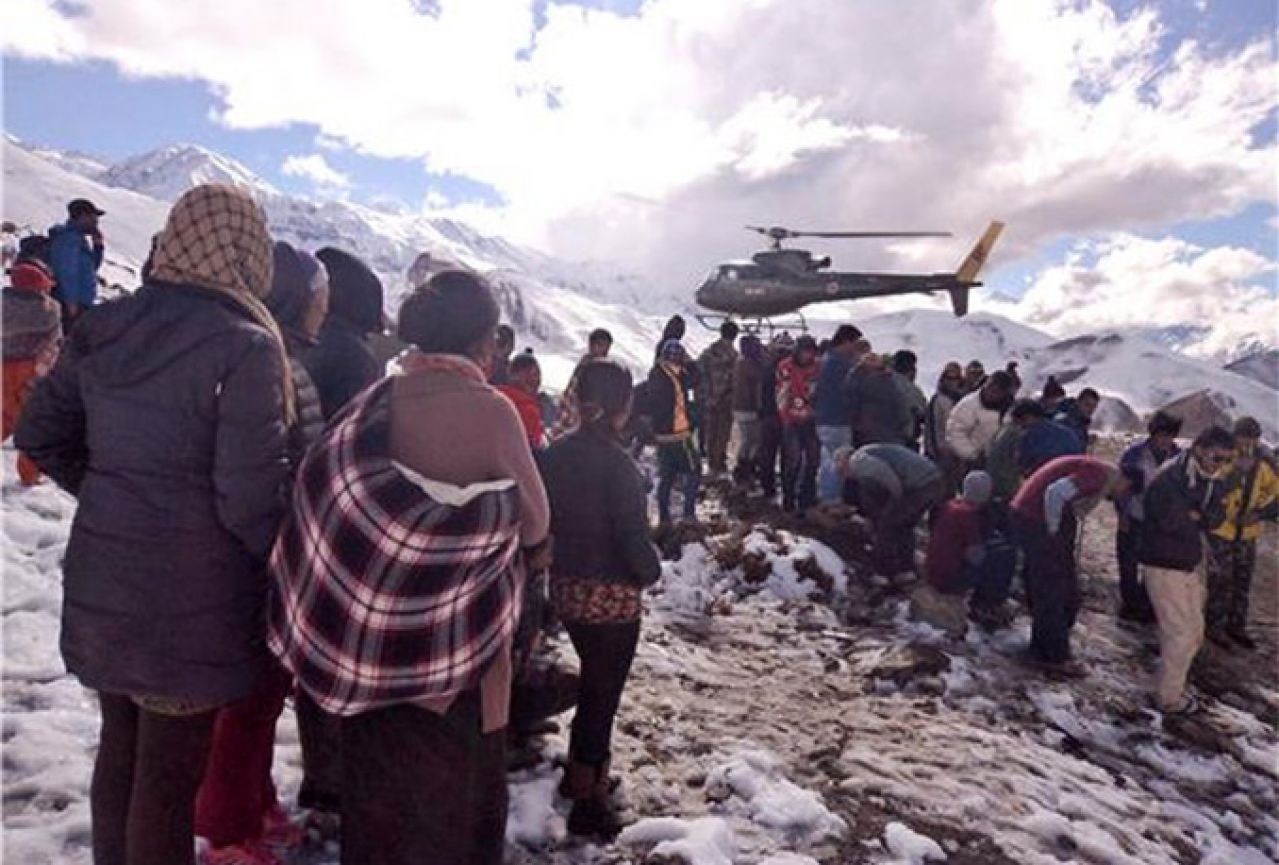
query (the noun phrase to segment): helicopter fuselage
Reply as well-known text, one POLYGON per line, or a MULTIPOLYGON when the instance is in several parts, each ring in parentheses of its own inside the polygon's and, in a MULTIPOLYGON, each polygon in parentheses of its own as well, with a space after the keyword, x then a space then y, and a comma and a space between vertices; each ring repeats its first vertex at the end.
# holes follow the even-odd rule
POLYGON ((793 313, 810 304, 914 293, 930 293, 964 286, 950 273, 917 275, 865 272, 806 272, 782 271, 744 262, 720 265, 697 289, 696 300, 701 306, 716 312, 745 317, 770 317, 793 313))

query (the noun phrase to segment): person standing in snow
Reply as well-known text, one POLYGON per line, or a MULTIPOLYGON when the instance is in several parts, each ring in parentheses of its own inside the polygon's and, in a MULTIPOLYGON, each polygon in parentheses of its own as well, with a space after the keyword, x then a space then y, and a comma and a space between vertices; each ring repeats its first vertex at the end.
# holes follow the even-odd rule
POLYGON ((1181 453, 1176 441, 1182 426, 1182 420, 1159 410, 1152 417, 1147 426, 1148 437, 1125 449, 1119 465, 1133 483, 1129 494, 1116 502, 1118 517, 1116 535, 1116 558, 1119 575, 1120 599, 1118 614, 1120 620, 1143 623, 1154 622, 1154 611, 1141 577, 1138 552, 1144 517, 1144 493, 1162 465, 1181 453))
POLYGON ((778 472, 778 457, 781 449, 782 433, 776 394, 776 382, 778 369, 781 363, 792 355, 795 341, 784 332, 773 337, 769 345, 760 382, 759 420, 760 440, 756 462, 762 493, 766 499, 771 500, 776 496, 778 472))
POLYGON ((541 371, 539 363, 530 350, 518 356, 509 363, 508 383, 496 388, 516 407, 532 450, 538 451, 546 446, 546 435, 542 417, 542 408, 539 398, 541 387, 541 371))
POLYGON ((776 374, 776 401, 782 436, 782 487, 783 509, 788 512, 804 512, 816 503, 816 481, 820 455, 820 443, 817 437, 814 398, 818 374, 817 343, 806 333, 796 341, 793 355, 779 363, 776 374))
POLYGON ((1247 632, 1249 602, 1256 562, 1257 543, 1264 521, 1275 522, 1279 517, 1279 478, 1272 464, 1260 455, 1261 426, 1255 418, 1244 416, 1234 426, 1235 452, 1224 502, 1224 521, 1209 534, 1208 587, 1206 620, 1208 636, 1219 646, 1254 650, 1257 644, 1247 632))
POLYGON ((1090 445, 1090 430, 1092 419, 1100 403, 1100 397, 1097 391, 1089 387, 1082 389, 1076 398, 1062 400, 1053 419, 1073 432, 1079 441, 1078 453, 1086 453, 1090 445))
POLYGON ((947 499, 948 493, 942 473, 931 461, 900 444, 876 443, 840 453, 839 467, 844 483, 844 497, 872 522, 874 530, 874 556, 877 573, 891 577, 914 570, 914 530, 923 516, 947 499))
POLYGON ((96 302, 98 289, 98 272, 104 260, 105 244, 98 220, 106 213, 87 199, 75 199, 68 203, 68 221, 50 228, 50 264, 54 274, 56 285, 52 296, 62 305, 65 322, 69 325, 96 302))
POLYGON ((550 585, 553 608, 566 629, 581 662, 577 707, 570 736, 569 761, 561 789, 573 802, 567 829, 571 833, 611 840, 621 828, 611 801, 609 772, 612 727, 639 639, 642 589, 656 581, 661 572, 659 557, 649 540, 645 489, 640 473, 622 445, 620 435, 626 425, 631 405, 631 376, 624 368, 606 360, 584 366, 577 387, 583 422, 576 431, 548 447, 541 464, 551 509, 551 531, 556 540, 550 585))
POLYGON ((659 479, 656 492, 659 520, 663 526, 671 523, 671 495, 678 482, 683 494, 683 517, 687 520, 695 519, 696 500, 700 486, 701 462, 694 443, 695 421, 692 410, 692 386, 687 368, 687 357, 683 345, 678 340, 669 340, 662 349, 661 359, 649 374, 646 391, 646 400, 657 448, 659 479))
POLYGON ((759 410, 762 378, 765 374, 766 357, 763 346, 755 334, 747 333, 741 337, 740 344, 741 353, 734 370, 732 407, 738 446, 732 478, 738 483, 746 484, 757 477, 758 454, 760 443, 760 427, 759 410))
POLYGON ((319 393, 325 420, 330 420, 354 397, 369 385, 383 376, 384 372, 369 345, 369 335, 383 332, 383 288, 380 280, 364 262, 350 253, 331 247, 319 249, 315 256, 325 265, 330 285, 329 310, 316 345, 306 353, 304 361, 319 393))
POLYGON ((1053 418, 1057 412, 1059 406, 1066 396, 1066 392, 1064 388, 1057 380, 1055 376, 1050 375, 1045 383, 1041 393, 1040 400, 1047 417, 1053 418))
POLYGON ((15 264, 18 257, 19 247, 18 229, 16 224, 10 221, 4 221, 0 226, 0 271, 7 272, 11 266, 15 264))
POLYGON ((264 213, 246 192, 229 186, 202 185, 185 192, 173 206, 155 251, 147 282, 135 293, 82 313, 50 375, 39 383, 19 422, 16 439, 46 474, 79 500, 65 559, 61 650, 68 670, 99 696, 102 724, 90 796, 95 862, 105 864, 190 865, 194 860, 194 807, 218 709, 250 694, 272 664, 263 639, 264 568, 282 516, 282 493, 288 472, 288 428, 296 416, 294 394, 280 330, 262 301, 272 285, 272 248, 264 213))
MULTIPOLYGON (((15 431, 24 406, 36 382, 52 368, 57 358, 62 335, 60 306, 49 296, 55 284, 52 275, 42 261, 34 257, 22 257, 9 270, 10 285, 3 290, 3 314, 0 319, 3 330, 3 428, 0 440, 7 440, 15 431)), ((26 454, 19 452, 17 459, 17 470, 20 482, 25 486, 37 485, 41 477, 38 467, 26 454)))
POLYGON ((703 440, 710 472, 721 475, 727 471, 727 451, 732 429, 733 378, 739 354, 734 346, 739 333, 739 327, 732 321, 725 321, 720 327, 720 338, 711 344, 699 357, 700 391, 698 399, 701 409, 703 440))
POLYGON ((959 470, 963 463, 950 448, 946 440, 946 429, 950 414, 956 404, 964 397, 963 384, 964 378, 963 369, 957 361, 951 361, 946 364, 937 382, 937 389, 928 402, 924 425, 924 453, 941 468, 951 491, 958 489, 962 475, 959 470))
POLYGON ((1114 500, 1126 494, 1130 483, 1115 465, 1087 456, 1063 456, 1049 462, 1027 478, 1011 503, 1013 529, 1025 556, 1024 575, 1032 618, 1031 640, 1026 660, 1050 674, 1072 677, 1084 676, 1085 670, 1071 659, 1070 636, 1081 603, 1076 558, 1076 543, 1080 521, 1103 497, 1114 500))
POLYGON ((869 350, 869 344, 862 340, 861 331, 851 324, 843 324, 837 328, 822 359, 814 398, 818 439, 821 446, 821 457, 818 481, 818 499, 823 502, 837 502, 840 498, 840 480, 835 469, 834 456, 838 450, 852 445, 851 414, 844 385, 849 374, 856 364, 869 350))
POLYGON ((924 420, 928 406, 927 398, 916 383, 918 362, 916 353, 908 350, 899 350, 893 355, 892 369, 902 402, 907 407, 908 419, 903 434, 904 443, 916 451, 920 450, 920 441, 924 420))
POLYGON ((1160 658, 1155 690, 1156 705, 1163 713, 1185 714, 1197 711, 1198 703, 1186 693, 1186 682, 1192 662, 1202 646, 1205 630, 1204 610, 1207 597, 1207 579, 1204 570, 1204 549, 1208 532, 1214 531, 1225 519, 1223 500, 1235 447, 1234 436, 1224 428, 1213 426, 1198 434, 1189 450, 1162 465, 1146 490, 1138 559, 1144 567, 1145 585, 1155 611, 1160 641, 1160 658))
POLYGON ((507 803, 505 749, 512 675, 511 651, 526 573, 549 565, 549 513, 545 491, 516 410, 486 382, 495 351, 498 304, 489 285, 475 273, 443 270, 409 295, 399 311, 399 336, 414 347, 402 361, 404 372, 367 388, 312 447, 300 470, 293 501, 270 564, 274 590, 268 617, 270 646, 313 701, 340 718, 342 745, 342 864, 348 865, 498 865, 502 860, 507 803))
POLYGON ((989 376, 981 387, 962 398, 955 406, 948 417, 946 429, 946 441, 949 448, 968 470, 983 467, 991 444, 1001 425, 1004 413, 1010 408, 1013 400, 1013 385, 1011 377, 1005 371, 999 370, 989 376))
POLYGON ((900 377, 886 363, 881 355, 868 351, 849 374, 845 382, 846 402, 849 409, 853 443, 855 447, 878 443, 906 445, 913 420, 909 399, 899 381, 900 377))
MULTIPOLYGON (((223 708, 217 715, 208 763, 196 802, 195 832, 211 844, 201 858, 201 865, 278 865, 286 853, 303 843, 303 828, 292 823, 281 806, 271 775, 276 726, 292 686, 291 677, 276 664, 264 674, 252 694, 223 708)), ((324 425, 318 393, 300 358, 303 352, 314 344, 327 311, 328 287, 326 271, 316 258, 278 241, 273 249, 274 272, 272 290, 264 300, 283 333, 288 352, 290 373, 297 397, 296 418, 289 431, 289 463, 295 472, 310 444, 319 437, 324 425)))
POLYGON ((497 347, 493 365, 493 369, 489 383, 495 387, 500 387, 510 382, 510 369, 511 357, 515 348, 515 332, 510 325, 504 323, 497 326, 497 347))

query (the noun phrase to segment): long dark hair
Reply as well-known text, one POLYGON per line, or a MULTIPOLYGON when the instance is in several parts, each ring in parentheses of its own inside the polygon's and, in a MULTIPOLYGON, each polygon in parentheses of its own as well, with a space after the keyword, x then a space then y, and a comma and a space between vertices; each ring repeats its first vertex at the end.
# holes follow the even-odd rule
POLYGON ((630 408, 632 392, 632 376, 626 368, 610 360, 602 359, 585 363, 578 374, 576 391, 580 420, 580 430, 584 433, 612 438, 617 438, 615 419, 630 408))

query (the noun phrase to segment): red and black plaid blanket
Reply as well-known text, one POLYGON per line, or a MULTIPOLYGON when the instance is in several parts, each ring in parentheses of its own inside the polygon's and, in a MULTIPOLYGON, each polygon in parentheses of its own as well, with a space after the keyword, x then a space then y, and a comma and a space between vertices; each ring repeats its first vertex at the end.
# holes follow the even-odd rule
POLYGON ((524 586, 519 533, 518 494, 513 480, 460 488, 424 479, 396 464, 390 456, 390 379, 368 390, 328 428, 300 465, 291 507, 269 564, 274 586, 269 607, 269 645, 311 697, 329 713, 351 715, 386 706, 454 695, 475 688, 498 651, 508 645, 516 626, 524 586))

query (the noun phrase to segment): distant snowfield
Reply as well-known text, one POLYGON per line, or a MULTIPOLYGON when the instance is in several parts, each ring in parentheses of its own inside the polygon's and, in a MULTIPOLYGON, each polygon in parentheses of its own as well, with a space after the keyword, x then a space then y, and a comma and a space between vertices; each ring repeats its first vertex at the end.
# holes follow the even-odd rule
MULTIPOLYGON (((1165 732, 1145 701, 1153 660, 1146 637, 1116 628, 1108 612, 1085 609, 1074 645, 1094 674, 1084 682, 1053 685, 1023 671, 1013 657, 1028 635, 1024 617, 1013 631, 994 637, 973 633, 960 642, 904 618, 904 603, 864 575, 848 570, 832 548, 792 533, 742 527, 737 537, 688 544, 648 595, 641 647, 615 732, 615 764, 632 824, 617 842, 602 848, 565 837, 566 804, 555 797, 566 734, 549 737, 538 766, 512 775, 508 862, 573 864, 657 861, 710 865, 970 862, 1037 865, 1071 862, 1113 865, 1262 865, 1279 859, 1279 738, 1273 722, 1279 711, 1272 653, 1219 675, 1221 689, 1199 739, 1165 732)), ((13 451, 3 453, 4 606, 3 637, 4 842, 7 861, 27 865, 88 865, 90 829, 87 798, 97 727, 95 699, 64 672, 57 649, 61 558, 75 503, 48 484, 29 491, 13 486, 13 451)), ((300 779, 300 755, 292 712, 286 712, 278 736, 274 774, 290 808, 300 779)), ((1109 565, 1109 529, 1104 515, 1085 531, 1084 572, 1100 575, 1109 565)), ((331 849, 307 856, 310 865, 337 865, 331 849)))

